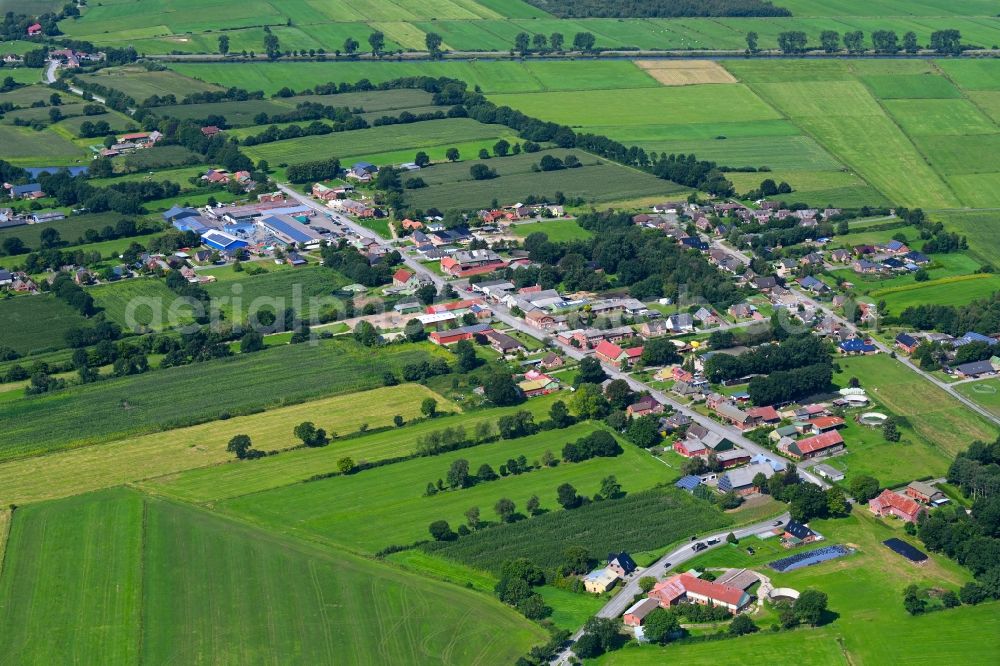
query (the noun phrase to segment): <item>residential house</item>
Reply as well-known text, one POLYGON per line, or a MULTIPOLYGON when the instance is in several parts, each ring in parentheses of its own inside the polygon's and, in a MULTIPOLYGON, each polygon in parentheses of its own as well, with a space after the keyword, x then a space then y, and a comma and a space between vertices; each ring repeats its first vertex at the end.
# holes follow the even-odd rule
POLYGON ((797 282, 801 288, 805 289, 815 294, 820 294, 828 292, 831 289, 825 283, 812 276, 805 276, 798 279, 797 282))
POLYGON ((809 459, 833 454, 845 449, 845 443, 839 431, 833 430, 796 441, 788 445, 785 453, 797 460, 809 459))
POLYGON ((583 578, 585 590, 590 593, 597 594, 603 594, 613 587, 619 579, 618 574, 607 568, 602 568, 592 572, 583 578))
POLYGON ((850 260, 851 254, 848 250, 844 249, 835 249, 830 254, 830 261, 837 263, 846 263, 850 260))
POLYGON ((747 303, 733 304, 728 310, 729 314, 736 319, 744 319, 751 318, 757 310, 752 304, 747 303))
POLYGON ((772 424, 780 422, 781 418, 773 406, 765 406, 763 407, 753 407, 748 410, 748 414, 760 424, 772 424))
POLYGON ((525 322, 530 325, 541 330, 548 331, 555 329, 558 325, 554 316, 543 310, 531 310, 525 313, 524 318, 525 322))
POLYGON ((625 349, 607 340, 602 340, 595 349, 595 355, 601 361, 617 367, 621 367, 627 363, 633 363, 639 360, 642 352, 642 347, 636 347, 625 349))
POLYGON ((925 511, 921 504, 911 497, 904 496, 890 490, 886 489, 877 497, 868 502, 869 510, 874 514, 881 517, 894 516, 907 522, 915 523, 921 513, 925 511))
POLYGON ((328 202, 340 199, 346 198, 349 193, 353 192, 354 188, 353 185, 343 185, 331 187, 318 182, 313 184, 311 192, 315 198, 328 202))
POLYGON ((878 353, 878 348, 869 341, 864 340, 860 338, 851 338, 838 344, 838 351, 846 355, 868 355, 878 353))
POLYGON ((689 333, 694 331, 694 317, 689 313, 675 313, 666 318, 667 325, 671 332, 676 333, 689 333))
POLYGON ((38 183, 29 183, 29 184, 9 186, 10 194, 11 198, 16 199, 36 199, 43 198, 45 195, 38 183))
POLYGON ((394 273, 392 278, 394 287, 408 287, 416 285, 415 274, 407 269, 401 268, 394 273))
POLYGON ((485 336, 490 346, 496 351, 504 356, 515 354, 519 351, 524 351, 525 347, 520 341, 507 334, 490 330, 485 336))
POLYGON ((743 449, 735 448, 730 450, 720 451, 714 455, 723 468, 727 469, 739 466, 748 463, 751 459, 750 453, 743 449))
POLYGON ((758 474, 762 474, 767 478, 773 476, 775 472, 771 465, 764 463, 756 463, 743 467, 729 470, 720 476, 718 482, 718 490, 723 493, 734 492, 740 495, 747 495, 759 492, 760 488, 754 484, 754 479, 758 474))
POLYGON ((806 421, 812 433, 819 434, 840 428, 845 425, 845 421, 842 417, 836 416, 820 416, 806 421))
POLYGON ((561 356, 553 352, 549 352, 544 355, 540 361, 540 366, 546 369, 551 369, 560 367, 565 364, 561 356))
POLYGON ((629 405, 626 409, 627 415, 631 418, 635 418, 652 414, 659 414, 664 412, 664 406, 652 396, 647 395, 642 397, 636 402, 629 405))
POLYGON ((751 279, 751 285, 756 289, 760 291, 766 292, 771 290, 778 286, 777 278, 773 276, 756 276, 751 279))
POLYGON ((788 542, 792 545, 798 545, 810 543, 821 539, 820 535, 804 524, 790 519, 784 527, 782 537, 784 541, 788 542))
POLYGON ((920 344, 920 340, 909 334, 905 333, 899 333, 895 339, 895 346, 902 350, 908 354, 913 354, 920 344))
POLYGON ((42 31, 42 25, 38 23, 34 23, 29 25, 27 29, 27 35, 30 37, 41 35, 42 31))
POLYGON ((206 137, 211 138, 217 134, 222 130, 218 127, 213 125, 201 127, 201 133, 206 137))
POLYGON ((668 608, 684 601, 727 608, 734 615, 746 609, 752 603, 752 597, 744 590, 715 582, 700 579, 684 572, 656 584, 648 594, 649 598, 657 600, 662 608, 668 608))
POLYGON ((607 568, 616 573, 619 577, 624 578, 634 572, 639 567, 627 552, 621 552, 619 553, 612 553, 608 555, 608 563, 607 568))
POLYGON ((356 162, 347 172, 345 177, 364 183, 370 182, 378 171, 378 167, 368 162, 356 162))
POLYGON ((723 402, 716 407, 715 411, 721 419, 735 426, 741 430, 745 430, 750 429, 758 425, 758 421, 747 412, 740 409, 734 404, 730 402, 723 402))
POLYGON ((667 320, 659 319, 650 321, 644 322, 639 328, 638 332, 641 337, 646 339, 661 337, 673 331, 667 320))

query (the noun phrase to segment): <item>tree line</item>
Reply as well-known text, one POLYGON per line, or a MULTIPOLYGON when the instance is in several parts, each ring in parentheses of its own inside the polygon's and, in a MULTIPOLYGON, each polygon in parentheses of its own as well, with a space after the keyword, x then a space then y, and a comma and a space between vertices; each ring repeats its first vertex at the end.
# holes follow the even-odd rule
MULTIPOLYGON (((844 52, 856 55, 870 51, 883 55, 894 55, 904 52, 911 55, 919 52, 923 47, 919 44, 917 34, 911 31, 904 33, 901 39, 894 30, 883 30, 872 31, 870 50, 865 41, 865 34, 861 31, 849 31, 842 34, 832 30, 825 30, 820 33, 819 42, 819 49, 828 54, 840 53, 844 52)), ((959 55, 968 47, 962 45, 960 31, 952 29, 932 31, 929 48, 939 55, 959 55)), ((778 34, 777 46, 783 53, 791 55, 804 53, 813 49, 809 46, 807 33, 801 31, 785 31, 778 34)), ((758 33, 751 32, 746 35, 747 53, 754 54, 760 51, 758 33)))

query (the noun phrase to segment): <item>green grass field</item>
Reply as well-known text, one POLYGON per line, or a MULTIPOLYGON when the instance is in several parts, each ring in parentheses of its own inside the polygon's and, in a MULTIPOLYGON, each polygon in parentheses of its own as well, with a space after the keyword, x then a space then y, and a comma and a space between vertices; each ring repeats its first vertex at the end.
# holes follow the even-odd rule
POLYGON ((380 387, 384 371, 397 371, 406 363, 426 359, 429 354, 443 353, 430 345, 389 347, 374 353, 348 340, 329 340, 316 343, 276 347, 255 353, 74 387, 44 397, 24 397, 4 403, 0 435, 0 459, 43 453, 215 420, 261 408, 273 408, 313 398, 380 387), (96 413, 102 414, 100 419, 91 418, 96 413))
POLYGON ((593 236, 591 232, 579 226, 575 220, 564 220, 560 219, 520 225, 512 227, 514 235, 525 237, 533 233, 540 232, 545 233, 551 242, 566 242, 574 240, 585 240, 593 236))
POLYGON ((20 663, 80 663, 98 661, 103 664, 158 663, 250 663, 273 658, 301 660, 305 663, 476 663, 486 658, 510 661, 544 638, 544 632, 489 597, 452 586, 438 584, 390 567, 265 532, 203 512, 118 489, 18 510, 14 523, 6 569, 0 581, 0 615, 6 629, 0 657, 20 663))
MULTIPOLYGON (((801 591, 809 587, 828 593, 830 609, 835 615, 824 626, 772 633, 763 625, 759 634, 737 639, 659 647, 633 646, 607 655, 596 663, 640 665, 679 661, 700 664, 715 663, 736 653, 748 663, 794 652, 796 664, 812 665, 872 663, 991 663, 1000 648, 1000 621, 995 603, 968 606, 912 618, 902 607, 902 590, 911 583, 955 590, 968 579, 968 574, 951 561, 935 555, 923 566, 911 564, 882 545, 881 541, 894 536, 906 539, 896 520, 887 524, 872 517, 864 507, 856 507, 855 514, 847 519, 814 521, 809 526, 826 536, 830 543, 848 543, 859 550, 853 555, 783 574, 762 568, 777 586, 788 586, 801 591), (889 635, 907 635, 907 640, 888 640, 889 635)), ((744 539, 739 549, 722 548, 688 563, 697 568, 712 566, 761 566, 775 558, 772 550, 762 545, 759 558, 744 557, 742 545, 759 546, 756 539, 744 539)))
MULTIPOLYGON (((237 434, 249 434, 256 449, 264 451, 282 451, 301 444, 293 435, 294 427, 304 421, 312 421, 329 432, 345 436, 356 432, 363 423, 374 429, 391 425, 393 415, 398 414, 408 421, 420 416, 420 403, 426 397, 434 397, 442 414, 457 408, 449 401, 420 385, 406 384, 317 400, 254 414, 158 433, 128 438, 106 444, 0 463, 0 499, 5 504, 35 502, 98 490, 115 485, 157 479, 150 487, 157 494, 168 493, 178 497, 197 501, 220 496, 231 480, 251 475, 255 470, 249 465, 236 464, 233 455, 225 450, 229 439, 237 434), (184 492, 199 480, 203 483, 201 496, 194 491, 184 492), (179 474, 200 467, 212 468, 203 474, 179 474)), ((349 439, 326 448, 292 451, 254 462, 269 468, 291 468, 292 458, 301 459, 299 480, 315 473, 324 457, 329 458, 329 469, 335 469, 335 461, 344 455, 353 455, 358 461, 398 455, 402 432, 416 434, 432 428, 417 424, 399 433, 375 433, 362 438, 349 439), (382 447, 375 443, 388 440, 382 447)))
POLYGON ((897 416, 902 417, 918 436, 950 457, 965 449, 973 440, 991 441, 996 438, 997 429, 963 407, 959 402, 937 387, 896 361, 883 354, 836 359, 842 370, 833 379, 838 385, 845 386, 851 377, 857 377, 870 395, 897 416), (914 400, 913 395, 920 395, 920 400, 914 400))
POLYGON ((897 291, 887 290, 881 293, 877 290, 871 292, 871 296, 886 300, 891 310, 897 314, 908 307, 931 303, 941 305, 965 305, 976 299, 987 298, 1000 289, 1000 277, 992 274, 965 275, 968 279, 957 281, 947 278, 909 285, 911 288, 897 291))
POLYGON ((333 304, 342 309, 342 301, 333 297, 335 291, 351 282, 347 278, 331 269, 316 265, 311 265, 292 270, 282 270, 260 275, 233 274, 214 283, 205 284, 205 289, 211 297, 222 303, 220 310, 228 321, 245 322, 249 313, 258 311, 260 307, 293 307, 299 315, 306 318, 317 315, 325 307, 333 304), (242 299, 238 312, 236 304, 236 298, 242 299))
POLYGON ((964 383, 954 388, 963 395, 991 411, 995 414, 1000 415, 1000 384, 1000 380, 994 379, 987 379, 968 383, 964 383))
POLYGON ((59 134, 46 130, 38 131, 28 128, 9 125, 0 125, 0 143, 3 147, 3 154, 6 161, 19 166, 68 166, 85 163, 88 158, 87 152, 59 134))
POLYGON ((118 91, 140 102, 154 95, 174 94, 179 100, 189 93, 220 90, 217 86, 209 85, 170 71, 148 71, 140 67, 128 66, 124 67, 103 69, 94 74, 84 75, 80 77, 85 83, 95 83, 118 91))
POLYGON ((264 159, 273 165, 301 163, 316 159, 316 155, 352 156, 391 150, 409 149, 411 153, 425 147, 487 139, 490 145, 501 137, 513 138, 510 131, 501 127, 482 124, 470 119, 459 118, 400 125, 395 125, 279 141, 245 148, 244 152, 254 160, 264 159))
POLYGON ((4 323, 4 330, 1 343, 23 354, 48 349, 65 347, 65 334, 70 329, 88 326, 88 320, 64 302, 51 295, 36 295, 0 299, 0 318, 4 323))
POLYGON ((598 202, 634 198, 680 192, 686 188, 642 172, 622 166, 581 151, 546 151, 561 159, 572 153, 584 165, 579 168, 536 173, 531 168, 538 163, 544 153, 522 154, 482 161, 474 160, 438 165, 420 172, 428 187, 406 191, 406 199, 410 205, 423 209, 434 207, 440 210, 465 209, 488 206, 493 199, 501 201, 516 201, 533 194, 543 199, 552 200, 558 191, 571 199, 579 197, 589 202, 598 202), (474 181, 470 175, 471 165, 484 163, 499 174, 498 178, 474 181))
POLYGON ((933 213, 934 221, 941 221, 949 231, 956 232, 967 237, 970 247, 969 252, 984 263, 991 263, 995 265, 1000 261, 1000 211, 949 211, 933 213))
POLYGON ((405 544, 428 538, 427 525, 437 519, 447 519, 454 528, 464 521, 463 513, 471 506, 480 506, 484 520, 496 521, 492 508, 497 499, 505 497, 511 498, 522 512, 529 496, 538 495, 544 509, 556 509, 555 488, 564 482, 570 482, 583 494, 591 495, 599 489, 601 478, 614 473, 627 492, 647 488, 664 479, 663 465, 633 447, 627 447, 622 455, 612 459, 595 459, 580 463, 560 465, 477 485, 472 488, 424 496, 426 484, 446 474, 451 461, 461 458, 468 459, 473 473, 482 463, 489 463, 495 470, 509 458, 525 455, 529 462, 536 460, 546 451, 559 452, 564 444, 593 431, 594 425, 584 423, 561 431, 552 431, 514 441, 503 441, 466 450, 399 463, 386 468, 296 485, 225 501, 218 504, 221 510, 243 516, 274 529, 300 532, 348 548, 371 552, 393 544, 405 544))

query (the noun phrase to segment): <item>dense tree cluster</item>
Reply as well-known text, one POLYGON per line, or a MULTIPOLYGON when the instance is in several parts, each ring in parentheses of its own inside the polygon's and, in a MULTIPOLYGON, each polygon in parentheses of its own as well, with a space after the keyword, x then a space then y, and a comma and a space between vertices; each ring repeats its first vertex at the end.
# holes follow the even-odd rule
POLYGON ((105 188, 96 187, 88 183, 86 175, 71 176, 67 170, 61 170, 53 174, 45 173, 39 174, 38 181, 43 190, 64 206, 83 206, 91 212, 102 212, 110 210, 125 214, 137 214, 145 212, 143 202, 177 196, 180 192, 180 187, 177 183, 170 181, 155 182, 151 181, 136 181, 115 183, 105 188))
POLYGON ((977 580, 961 589, 960 599, 966 603, 977 603, 987 598, 1000 599, 1000 439, 990 444, 976 442, 958 456, 948 473, 948 481, 960 486, 965 495, 974 499, 971 513, 959 506, 939 508, 920 520, 917 534, 929 550, 944 553, 970 569, 977 580))
POLYGON ((790 338, 777 345, 764 345, 738 356, 723 354, 713 354, 705 363, 705 375, 711 382, 716 383, 757 374, 765 375, 774 371, 787 370, 818 364, 830 364, 830 355, 828 347, 820 338, 810 335, 803 335, 790 338))
POLYGON ((565 444, 562 451, 562 458, 568 462, 581 462, 596 457, 613 457, 621 454, 623 450, 614 437, 605 430, 597 430, 589 435, 582 437, 575 442, 565 444))
POLYGON ((329 158, 291 165, 287 168, 286 174, 289 180, 294 183, 304 183, 331 179, 336 177, 340 171, 340 162, 335 158, 329 158))

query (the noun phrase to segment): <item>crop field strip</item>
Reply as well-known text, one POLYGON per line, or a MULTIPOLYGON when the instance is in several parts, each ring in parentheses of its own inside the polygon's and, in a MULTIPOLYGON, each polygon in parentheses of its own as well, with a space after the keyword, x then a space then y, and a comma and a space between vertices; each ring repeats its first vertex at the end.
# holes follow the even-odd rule
POLYGON ((464 512, 471 506, 480 506, 485 520, 496 520, 491 508, 500 497, 511 498, 522 513, 528 498, 537 494, 544 509, 557 510, 554 491, 562 482, 572 483, 580 493, 590 496, 599 490, 602 477, 614 474, 627 492, 643 490, 665 480, 667 470, 657 461, 629 444, 619 457, 562 464, 479 484, 471 488, 424 496, 426 485, 445 475, 451 462, 460 458, 469 460, 471 473, 487 462, 496 470, 509 459, 525 454, 530 464, 548 450, 557 455, 563 445, 591 432, 598 426, 583 422, 564 430, 555 430, 524 438, 398 463, 385 468, 285 487, 221 502, 216 505, 219 510, 237 515, 271 529, 292 531, 347 548, 373 552, 393 544, 406 544, 427 538, 427 525, 437 519, 447 520, 455 527, 464 522, 464 512))
POLYGON ((89 322, 69 305, 53 296, 54 295, 23 296, 0 300, 0 321, 4 321, 3 344, 22 354, 53 348, 65 347, 65 333, 71 329, 87 326, 89 322), (38 327, 39 321, 45 321, 45 327, 38 327))
POLYGON ((265 653, 298 656, 308 663, 474 663, 486 657, 510 660, 544 638, 544 632, 492 599, 454 586, 442 586, 391 567, 266 532, 185 506, 148 498, 129 490, 115 489, 56 502, 38 504, 16 511, 6 575, 0 576, 0 616, 6 628, 0 660, 26 663, 89 662, 96 658, 103 664, 197 663, 227 655, 236 663, 250 663, 265 653))
MULTIPOLYGON (((317 449, 299 449, 264 459, 204 468, 152 478, 142 483, 142 487, 152 493, 168 495, 184 501, 203 503, 225 500, 301 483, 317 475, 337 472, 337 461, 346 456, 353 458, 356 463, 373 462, 413 455, 417 438, 434 431, 462 426, 469 435, 479 423, 485 422, 495 426, 500 417, 525 409, 535 415, 536 421, 542 421, 556 396, 533 400, 525 405, 474 412, 450 418, 425 421, 398 429, 381 431, 342 441, 334 441, 328 446, 317 449)), ((436 395, 425 388, 412 398, 410 409, 399 412, 407 418, 419 412, 419 402, 429 394, 436 395)), ((275 432, 277 440, 285 441, 290 428, 299 423, 288 417, 286 427, 275 432)), ((359 425, 359 419, 366 418, 367 410, 342 425, 359 425)), ((317 419, 317 426, 332 430, 338 427, 337 423, 330 424, 317 419)), ((453 407, 439 397, 441 412, 453 407)), ((370 425, 375 427, 381 423, 372 418, 370 425)), ((384 403, 379 399, 379 409, 385 410, 384 403)), ((355 394, 359 401, 367 398, 363 395, 355 394)), ((383 421, 391 421, 386 410, 383 421)), ((265 436, 264 443, 271 440, 265 436)))
POLYGON ((444 353, 427 343, 416 348, 389 348, 374 357, 369 350, 349 340, 329 340, 316 343, 275 347, 253 354, 243 355, 70 388, 57 394, 30 398, 24 397, 4 403, 7 417, 0 426, 0 460, 105 442, 156 431, 180 427, 264 408, 279 407, 309 399, 380 387, 384 371, 398 372, 404 364, 444 353))
MULTIPOLYGON (((223 496, 227 481, 248 475, 252 464, 281 469, 293 482, 321 472, 336 470, 336 461, 343 456, 354 456, 357 462, 401 455, 399 437, 414 435, 444 426, 451 420, 416 424, 398 432, 381 432, 336 442, 325 448, 290 451, 265 459, 238 463, 226 449, 227 441, 237 434, 250 434, 256 450, 282 451, 301 444, 293 435, 294 427, 305 420, 343 436, 356 432, 363 422, 373 429, 391 425, 393 415, 400 414, 407 422, 420 415, 420 402, 427 397, 435 398, 442 414, 458 409, 452 403, 421 385, 406 384, 317 400, 238 417, 39 456, 0 463, 0 499, 4 505, 43 501, 156 478, 156 482, 143 484, 158 494, 170 494, 186 500, 200 501, 223 496), (189 470, 217 466, 212 472, 183 474, 189 470), (210 479, 215 486, 198 486, 199 479, 210 479)), ((486 412, 481 418, 494 419, 504 412, 486 412)))

